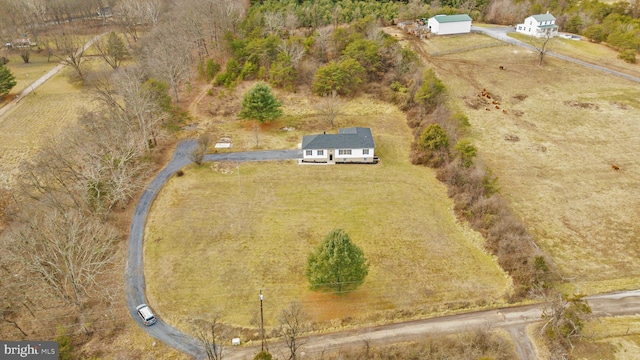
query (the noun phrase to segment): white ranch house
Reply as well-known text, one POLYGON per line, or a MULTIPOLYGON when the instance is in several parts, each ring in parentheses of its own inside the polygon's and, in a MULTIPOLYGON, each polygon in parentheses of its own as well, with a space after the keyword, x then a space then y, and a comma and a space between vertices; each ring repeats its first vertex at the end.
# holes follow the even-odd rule
POLYGON ((320 134, 303 136, 301 147, 303 156, 302 162, 335 164, 336 163, 376 163, 378 158, 374 158, 374 152, 375 146, 370 128, 353 127, 355 128, 343 128, 338 130, 338 134, 320 134))
POLYGON ((472 18, 466 14, 460 14, 456 15, 437 15, 428 19, 427 25, 431 32, 438 35, 443 35, 467 33, 471 32, 471 26, 472 18))
POLYGON ((517 32, 525 34, 539 38, 548 37, 553 37, 558 35, 558 26, 555 24, 556 18, 552 15, 547 12, 546 14, 542 14, 534 15, 527 17, 522 24, 518 24, 516 27, 517 32))

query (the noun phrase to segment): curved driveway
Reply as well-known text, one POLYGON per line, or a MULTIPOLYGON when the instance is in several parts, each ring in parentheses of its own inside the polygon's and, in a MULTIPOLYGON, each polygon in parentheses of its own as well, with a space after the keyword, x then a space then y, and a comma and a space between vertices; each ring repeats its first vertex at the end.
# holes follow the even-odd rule
MULTIPOLYGON (((130 229, 126 278, 127 306, 132 316, 150 335, 182 352, 199 359, 205 357, 202 347, 195 338, 189 336, 176 329, 159 319, 155 325, 147 327, 142 324, 136 313, 136 306, 146 302, 143 263, 143 243, 144 229, 148 212, 155 198, 164 184, 174 173, 190 163, 189 153, 198 144, 194 141, 184 141, 178 145, 171 160, 156 176, 151 182, 140 198, 135 210, 130 229)), ((252 161, 283 160, 301 158, 301 152, 297 150, 274 150, 253 152, 210 154, 205 156, 204 161, 237 161, 241 162, 252 161)))
MULTIPOLYGON (((536 52, 538 51, 535 46, 521 41, 508 36, 508 33, 516 31, 510 27, 484 27, 472 26, 470 31, 484 34, 507 43, 527 48, 536 52)), ((593 64, 567 56, 555 53, 551 51, 547 51, 545 56, 550 56, 570 62, 596 70, 613 75, 625 78, 632 81, 640 82, 640 78, 624 73, 617 71, 593 64)))

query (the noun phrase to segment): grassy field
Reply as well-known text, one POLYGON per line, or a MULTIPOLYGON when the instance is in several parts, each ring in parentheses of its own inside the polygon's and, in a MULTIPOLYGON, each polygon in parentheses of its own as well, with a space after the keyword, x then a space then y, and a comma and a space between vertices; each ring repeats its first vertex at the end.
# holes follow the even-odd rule
POLYGON ((587 337, 575 343, 574 358, 578 360, 622 359, 637 359, 640 355, 640 322, 640 317, 636 316, 625 317, 607 318, 589 321, 586 325, 584 332, 587 337))
MULTIPOLYGON (((208 164, 202 167, 186 169, 186 176, 171 179, 157 199, 148 220, 145 241, 145 272, 149 301, 161 311, 160 315, 187 331, 193 319, 219 312, 227 323, 242 326, 255 326, 258 313, 258 293, 261 288, 265 295, 265 322, 271 326, 277 325, 277 314, 292 301, 301 301, 311 319, 321 327, 339 326, 343 323, 388 321, 430 312, 442 312, 465 306, 480 306, 490 303, 500 303, 509 289, 509 280, 491 257, 481 250, 482 238, 456 221, 444 186, 437 181, 431 169, 409 165, 408 154, 411 136, 403 115, 395 107, 361 99, 350 104, 340 122, 341 126, 371 126, 382 163, 377 165, 329 166, 300 166, 292 162, 239 164, 208 164), (355 243, 362 247, 371 264, 370 274, 362 287, 347 296, 311 292, 304 276, 306 257, 332 228, 344 228, 355 243)), ((276 128, 261 134, 267 141, 276 142, 283 133, 276 128)), ((290 122, 305 115, 292 115, 290 102, 287 113, 290 122)), ((306 113, 304 106, 297 105, 297 113, 306 113)))
POLYGON ((82 89, 71 83, 65 75, 66 68, 59 74, 53 77, 41 87, 20 101, 20 103, 0 118, 0 176, 10 181, 16 173, 20 162, 32 156, 47 138, 54 135, 68 124, 76 121, 80 109, 90 107, 91 103, 88 96, 82 89))
MULTIPOLYGON (((563 55, 574 57, 583 61, 605 67, 614 70, 629 74, 633 76, 640 77, 640 65, 627 63, 622 60, 617 58, 619 52, 605 45, 592 43, 587 40, 578 41, 559 37, 554 37, 548 44, 546 49, 551 52, 563 55)), ((540 46, 541 39, 534 41, 529 36, 518 33, 510 33, 509 35, 514 38, 533 45, 540 46)))
POLYGON ((7 101, 14 98, 18 94, 41 76, 56 66, 58 63, 57 59, 53 58, 51 62, 47 62, 47 57, 33 52, 31 54, 29 63, 25 64, 17 51, 8 51, 5 49, 0 51, 0 56, 6 56, 10 61, 6 65, 13 74, 16 79, 17 84, 12 90, 0 103, 0 107, 7 101))
POLYGON ((431 64, 446 84, 453 104, 468 114, 473 128, 472 138, 479 148, 479 155, 499 178, 502 194, 509 199, 514 210, 525 223, 543 250, 550 255, 561 274, 574 290, 593 293, 619 289, 638 288, 640 284, 640 267, 636 264, 640 252, 638 215, 640 211, 640 164, 636 161, 640 148, 640 87, 637 83, 548 57, 542 67, 537 66, 536 53, 514 46, 485 49, 431 59, 431 64), (500 110, 492 104, 472 107, 483 88, 492 94, 494 101, 500 101, 500 110), (504 66, 507 70, 499 70, 497 64, 504 66))

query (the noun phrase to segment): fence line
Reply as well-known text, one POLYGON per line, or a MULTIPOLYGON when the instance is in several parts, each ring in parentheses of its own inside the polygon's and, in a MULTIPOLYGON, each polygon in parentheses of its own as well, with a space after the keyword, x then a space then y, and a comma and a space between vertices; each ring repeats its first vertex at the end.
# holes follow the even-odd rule
POLYGON ((461 53, 480 49, 492 47, 504 46, 509 45, 503 42, 499 43, 481 44, 468 47, 454 49, 437 52, 429 53, 430 58, 431 57, 435 57, 440 56, 457 53, 461 53))

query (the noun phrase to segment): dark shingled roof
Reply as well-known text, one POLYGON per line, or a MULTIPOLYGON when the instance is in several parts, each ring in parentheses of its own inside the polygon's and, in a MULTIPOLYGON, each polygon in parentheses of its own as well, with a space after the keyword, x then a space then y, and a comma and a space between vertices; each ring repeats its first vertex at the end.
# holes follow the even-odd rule
POLYGON ((339 129, 337 134, 320 134, 303 136, 302 147, 303 150, 323 149, 345 149, 368 148, 376 148, 372 136, 371 130, 368 128, 353 127, 355 128, 347 128, 339 129))

